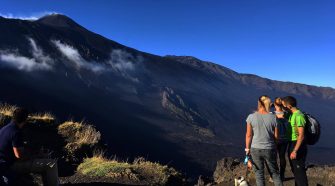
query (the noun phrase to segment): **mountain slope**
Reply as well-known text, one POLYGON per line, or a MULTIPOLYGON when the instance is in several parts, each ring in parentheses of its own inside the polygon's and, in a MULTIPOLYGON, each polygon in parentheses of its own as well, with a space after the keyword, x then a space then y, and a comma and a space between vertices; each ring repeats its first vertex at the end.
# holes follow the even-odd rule
POLYGON ((126 157, 144 156, 150 160, 173 164, 178 168, 191 174, 208 173, 215 167, 215 162, 225 156, 243 156, 244 130, 245 117, 256 107, 258 97, 263 94, 274 96, 295 95, 301 103, 301 108, 318 117, 323 125, 323 134, 320 143, 311 150, 311 161, 330 163, 334 161, 331 155, 335 147, 330 141, 334 128, 331 124, 335 118, 334 114, 335 102, 335 89, 324 88, 285 82, 274 81, 253 75, 240 74, 234 71, 210 62, 205 62, 192 57, 178 56, 158 56, 138 51, 115 42, 87 30, 64 15, 53 14, 34 21, 28 21, 0 18, 0 100, 15 104, 24 105, 33 110, 49 110, 64 119, 71 117, 92 121, 102 133, 105 139, 110 145, 110 154, 126 157))

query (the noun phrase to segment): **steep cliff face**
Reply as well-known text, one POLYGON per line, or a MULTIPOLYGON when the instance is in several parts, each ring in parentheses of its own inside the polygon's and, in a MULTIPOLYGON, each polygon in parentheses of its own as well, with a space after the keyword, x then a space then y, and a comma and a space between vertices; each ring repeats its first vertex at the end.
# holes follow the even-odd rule
POLYGON ((120 156, 129 157, 144 156, 156 161, 167 163, 171 161, 176 167, 191 173, 210 172, 215 166, 216 161, 224 156, 243 156, 243 148, 246 116, 255 109, 259 95, 267 94, 272 97, 290 95, 297 96, 301 109, 314 115, 322 122, 323 132, 319 145, 311 148, 309 160, 326 163, 333 162, 332 153, 335 147, 331 141, 332 137, 335 103, 334 99, 335 89, 324 88, 285 82, 274 81, 253 75, 240 74, 232 70, 210 62, 205 62, 193 57, 177 56, 162 57, 142 52, 122 45, 87 30, 66 16, 60 15, 50 15, 35 21, 29 21, 0 18, 0 101, 26 106, 33 110, 44 110, 51 111, 64 119, 71 117, 92 121, 111 145, 110 154, 117 152, 120 156))

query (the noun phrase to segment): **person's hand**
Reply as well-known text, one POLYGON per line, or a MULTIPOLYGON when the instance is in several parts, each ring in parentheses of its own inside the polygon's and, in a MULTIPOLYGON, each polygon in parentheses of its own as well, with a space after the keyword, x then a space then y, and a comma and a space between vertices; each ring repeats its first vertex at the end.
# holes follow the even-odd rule
POLYGON ((291 161, 292 160, 296 159, 297 153, 298 152, 295 151, 291 152, 290 157, 291 161))
POLYGON ((245 151, 247 156, 250 155, 250 149, 246 148, 245 151))
POLYGON ((249 158, 247 165, 248 170, 252 170, 253 165, 251 160, 249 158))

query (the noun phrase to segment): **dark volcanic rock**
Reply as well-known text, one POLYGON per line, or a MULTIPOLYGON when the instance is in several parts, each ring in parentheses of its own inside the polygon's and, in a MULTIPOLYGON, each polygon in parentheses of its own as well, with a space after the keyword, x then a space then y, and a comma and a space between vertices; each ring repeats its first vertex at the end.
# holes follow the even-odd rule
MULTIPOLYGON (((217 166, 213 176, 214 180, 213 185, 221 186, 232 185, 234 184, 234 179, 243 176, 251 185, 255 185, 255 176, 253 171, 247 171, 247 167, 243 163, 238 160, 228 157, 221 160, 217 162, 217 166)), ((335 168, 331 166, 309 166, 307 170, 307 174, 309 185, 334 185, 335 168)), ((286 169, 284 185, 291 186, 295 186, 294 177, 289 166, 286 169)), ((265 179, 267 183, 270 177, 268 172, 265 168, 265 179)))
POLYGON ((214 182, 219 184, 224 182, 225 183, 229 183, 234 182, 234 179, 241 176, 246 176, 247 171, 247 167, 240 162, 239 160, 228 157, 229 158, 224 158, 221 160, 217 162, 217 165, 213 176, 214 180, 214 182))
POLYGON ((209 186, 213 185, 213 181, 212 178, 207 177, 203 176, 199 176, 197 184, 194 186, 209 186))

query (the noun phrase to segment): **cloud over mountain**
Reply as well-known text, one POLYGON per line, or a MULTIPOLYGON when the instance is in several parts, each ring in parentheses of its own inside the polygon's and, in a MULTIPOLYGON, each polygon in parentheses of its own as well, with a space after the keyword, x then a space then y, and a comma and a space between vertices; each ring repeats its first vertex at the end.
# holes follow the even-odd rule
POLYGON ((65 57, 71 62, 72 62, 74 66, 77 70, 84 69, 89 70, 95 73, 101 73, 113 71, 119 73, 123 76, 129 79, 135 80, 137 78, 131 77, 131 73, 137 70, 137 66, 142 63, 143 60, 141 56, 137 56, 135 57, 131 54, 125 51, 118 49, 112 50, 110 54, 110 58, 107 60, 99 62, 93 61, 88 61, 84 59, 76 48, 63 42, 58 40, 51 41, 62 54, 65 57))
POLYGON ((36 43, 32 38, 26 38, 29 42, 32 57, 27 57, 20 54, 16 51, 8 50, 0 50, 0 60, 2 61, 1 65, 2 65, 24 71, 28 71, 28 72, 36 70, 52 70, 52 66, 54 62, 49 56, 44 54, 43 51, 36 43))
POLYGON ((80 55, 78 50, 75 48, 69 45, 65 44, 58 40, 53 40, 52 42, 63 55, 71 62, 72 62, 77 70, 84 69, 90 70, 97 73, 97 72, 101 72, 106 70, 105 66, 101 64, 99 64, 95 62, 91 62, 87 61, 80 55))
POLYGON ((116 49, 111 52, 111 57, 109 61, 107 63, 115 69, 123 72, 124 71, 130 71, 135 70, 135 61, 141 62, 141 59, 136 59, 130 54, 124 51, 116 49))
MULTIPOLYGON (((76 48, 59 40, 51 40, 51 42, 58 50, 73 66, 77 70, 85 69, 91 71, 95 73, 103 73, 112 71, 120 73, 124 77, 133 79, 130 74, 131 73, 137 70, 137 67, 143 60, 141 56, 137 56, 135 57, 131 54, 125 51, 118 49, 112 50, 110 53, 110 58, 104 61, 98 62, 84 59, 76 48)), ((52 70, 54 64, 54 60, 48 55, 44 53, 42 48, 38 45, 34 39, 27 37, 30 48, 31 57, 25 56, 19 53, 18 50, 8 49, 4 49, 0 50, 0 58, 1 62, 0 65, 7 67, 14 68, 19 70, 31 72, 37 70, 52 70)))

